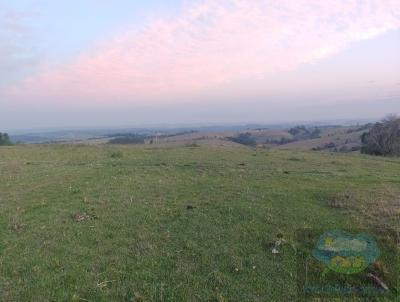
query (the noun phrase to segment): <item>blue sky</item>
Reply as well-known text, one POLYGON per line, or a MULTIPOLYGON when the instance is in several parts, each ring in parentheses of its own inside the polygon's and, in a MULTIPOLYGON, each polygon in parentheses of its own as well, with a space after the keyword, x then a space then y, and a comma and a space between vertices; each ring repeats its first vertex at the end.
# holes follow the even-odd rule
POLYGON ((55 57, 75 54, 83 49, 89 44, 99 39, 104 39, 106 35, 111 35, 127 26, 140 26, 149 18, 158 14, 173 14, 178 12, 181 4, 180 1, 169 0, 167 1, 153 0, 139 1, 107 1, 103 0, 99 1, 92 0, 70 1, 13 1, 11 7, 18 11, 31 11, 39 16, 32 25, 34 26, 39 38, 42 38, 47 48, 48 54, 55 57))
MULTIPOLYGON (((171 17, 179 12, 182 2, 178 0, 170 0, 166 1, 154 0, 139 1, 119 0, 112 1, 100 0, 59 1, 43 0, 14 0, 6 1, 0 0, 0 15, 10 23, 23 27, 27 32, 23 35, 10 32, 7 37, 19 44, 23 51, 28 53, 32 60, 32 64, 25 65, 23 75, 34 71, 39 62, 50 62, 54 64, 72 59, 91 44, 104 39, 128 27, 141 27, 152 18, 162 15, 171 17)), ((6 81, 11 79, 2 79, 6 81)))
POLYGON ((57 1, 23 0, 0 1, 0 129, 5 129, 82 126, 86 127, 142 125, 160 123, 233 123, 256 122, 273 123, 281 121, 350 118, 378 118, 388 113, 400 113, 400 4, 398 0, 336 0, 318 1, 310 0, 288 1, 255 0, 137 1, 105 1, 85 0, 57 1))

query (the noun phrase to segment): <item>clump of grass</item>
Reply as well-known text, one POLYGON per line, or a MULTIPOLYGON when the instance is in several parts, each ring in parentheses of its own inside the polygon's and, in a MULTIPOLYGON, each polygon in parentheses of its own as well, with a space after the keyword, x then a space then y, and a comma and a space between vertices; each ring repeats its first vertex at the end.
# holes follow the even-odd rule
POLYGON ((82 222, 88 220, 96 220, 97 218, 97 216, 95 214, 87 212, 76 212, 71 216, 74 221, 77 222, 82 222))
POLYGON ((123 154, 122 151, 116 150, 118 151, 112 151, 110 154, 110 158, 117 159, 123 158, 123 154))
POLYGON ((71 186, 68 188, 72 195, 73 194, 77 194, 81 192, 80 188, 71 186))
POLYGON ((14 217, 10 222, 9 225, 9 229, 15 232, 18 232, 22 230, 25 226, 18 217, 14 217))
POLYGON ((342 209, 348 209, 353 201, 354 201, 354 194, 349 190, 345 190, 347 191, 341 192, 332 196, 328 199, 328 204, 331 208, 342 209))
POLYGON ((290 161, 299 162, 303 162, 306 160, 303 158, 293 157, 289 157, 288 160, 290 161))
POLYGON ((186 147, 193 148, 200 147, 200 145, 198 143, 194 142, 193 143, 189 143, 184 146, 186 147))

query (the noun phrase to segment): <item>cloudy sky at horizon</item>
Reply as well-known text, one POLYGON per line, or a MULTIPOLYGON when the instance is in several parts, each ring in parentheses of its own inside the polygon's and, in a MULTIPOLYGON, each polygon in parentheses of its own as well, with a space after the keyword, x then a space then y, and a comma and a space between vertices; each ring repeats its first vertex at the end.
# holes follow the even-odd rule
POLYGON ((0 130, 58 127, 136 126, 154 124, 214 123, 270 123, 294 121, 358 118, 377 118, 388 113, 400 113, 400 0, 203 0, 96 1, 92 0, 51 1, 47 0, 0 0, 0 130))

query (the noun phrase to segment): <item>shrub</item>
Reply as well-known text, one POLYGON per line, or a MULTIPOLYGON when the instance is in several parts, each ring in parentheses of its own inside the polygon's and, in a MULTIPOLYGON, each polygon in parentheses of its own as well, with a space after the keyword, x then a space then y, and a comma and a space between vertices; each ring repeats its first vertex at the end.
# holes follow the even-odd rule
POLYGON ((367 154, 385 156, 400 156, 400 118, 395 115, 391 115, 386 118, 380 122, 375 124, 369 132, 364 133, 361 137, 362 145, 361 152, 367 154))
POLYGON ((1 133, 0 131, 0 146, 7 146, 12 145, 12 143, 8 134, 6 133, 1 133))
POLYGON ((307 128, 304 126, 297 126, 293 128, 292 128, 288 131, 294 138, 294 140, 301 140, 308 139, 319 138, 320 136, 321 131, 318 127, 312 128, 307 128))
POLYGON ((120 151, 114 151, 110 153, 110 157, 114 159, 118 159, 123 157, 123 153, 120 151))
POLYGON ((249 146, 256 146, 256 141, 251 135, 251 133, 242 133, 235 137, 230 137, 229 140, 230 140, 237 143, 249 146))

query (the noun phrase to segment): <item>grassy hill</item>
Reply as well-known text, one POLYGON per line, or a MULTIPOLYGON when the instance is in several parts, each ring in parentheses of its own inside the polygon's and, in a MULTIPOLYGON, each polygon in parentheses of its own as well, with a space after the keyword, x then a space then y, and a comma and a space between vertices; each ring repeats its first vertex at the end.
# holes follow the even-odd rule
POLYGON ((361 145, 361 135, 367 130, 362 128, 356 127, 329 127, 323 128, 321 132, 320 137, 316 138, 296 141, 274 147, 278 149, 306 150, 314 150, 337 151, 348 152, 355 151, 359 152, 361 145))
MULTIPOLYGON (((238 144, 247 145, 247 142, 252 142, 252 145, 256 145, 276 149, 296 150, 311 151, 309 150, 320 151, 349 152, 359 152, 361 145, 361 135, 370 128, 366 126, 324 126, 318 128, 320 133, 317 137, 310 138, 309 136, 294 136, 290 133, 290 129, 247 129, 243 131, 228 131, 210 132, 198 131, 191 133, 179 134, 173 134, 163 137, 158 137, 157 143, 163 145, 180 145, 197 143, 198 144, 215 144, 229 146, 237 146, 238 144), (241 143, 241 136, 246 136, 247 138, 241 143)), ((150 137, 146 142, 155 141, 154 137, 150 137)), ((310 130, 315 129, 311 126, 310 130)))
MULTIPOLYGON (((256 150, 248 148, 233 148, 227 145, 175 146, 157 146, 65 145, 31 146, 27 145, 0 148, 0 300, 5 301, 294 301, 298 296, 297 288, 300 278, 299 246, 303 244, 297 235, 307 229, 320 230, 366 228, 382 247, 380 262, 384 281, 391 288, 385 301, 394 301, 400 290, 396 273, 400 268, 397 236, 400 230, 400 160, 351 154, 336 154, 287 150, 256 150), (282 237, 284 242, 278 255, 271 254, 271 243, 282 237)), ((373 284, 363 274, 352 276, 339 276, 331 271, 323 274, 327 282, 355 283, 359 286, 373 284)), ((317 278, 321 278, 320 268, 316 263, 310 271, 317 278)), ((379 274, 379 268, 368 267, 367 272, 379 274)))
POLYGON ((335 152, 358 152, 361 148, 361 136, 364 132, 369 130, 372 124, 367 124, 362 126, 347 126, 343 125, 295 126, 291 128, 276 127, 266 128, 259 125, 253 125, 230 127, 217 127, 183 128, 147 129, 121 129, 117 131, 108 129, 64 131, 13 135, 12 140, 17 143, 34 144, 42 144, 46 143, 57 144, 75 144, 98 145, 112 143, 136 144, 140 143, 150 145, 173 146, 197 144, 214 145, 229 147, 242 147, 247 145, 256 146, 261 146, 274 149, 328 151, 335 152), (303 128, 298 135, 293 135, 291 130, 303 128), (133 137, 144 137, 140 140, 132 140, 133 137), (313 136, 313 131, 318 129, 318 134, 313 136))

